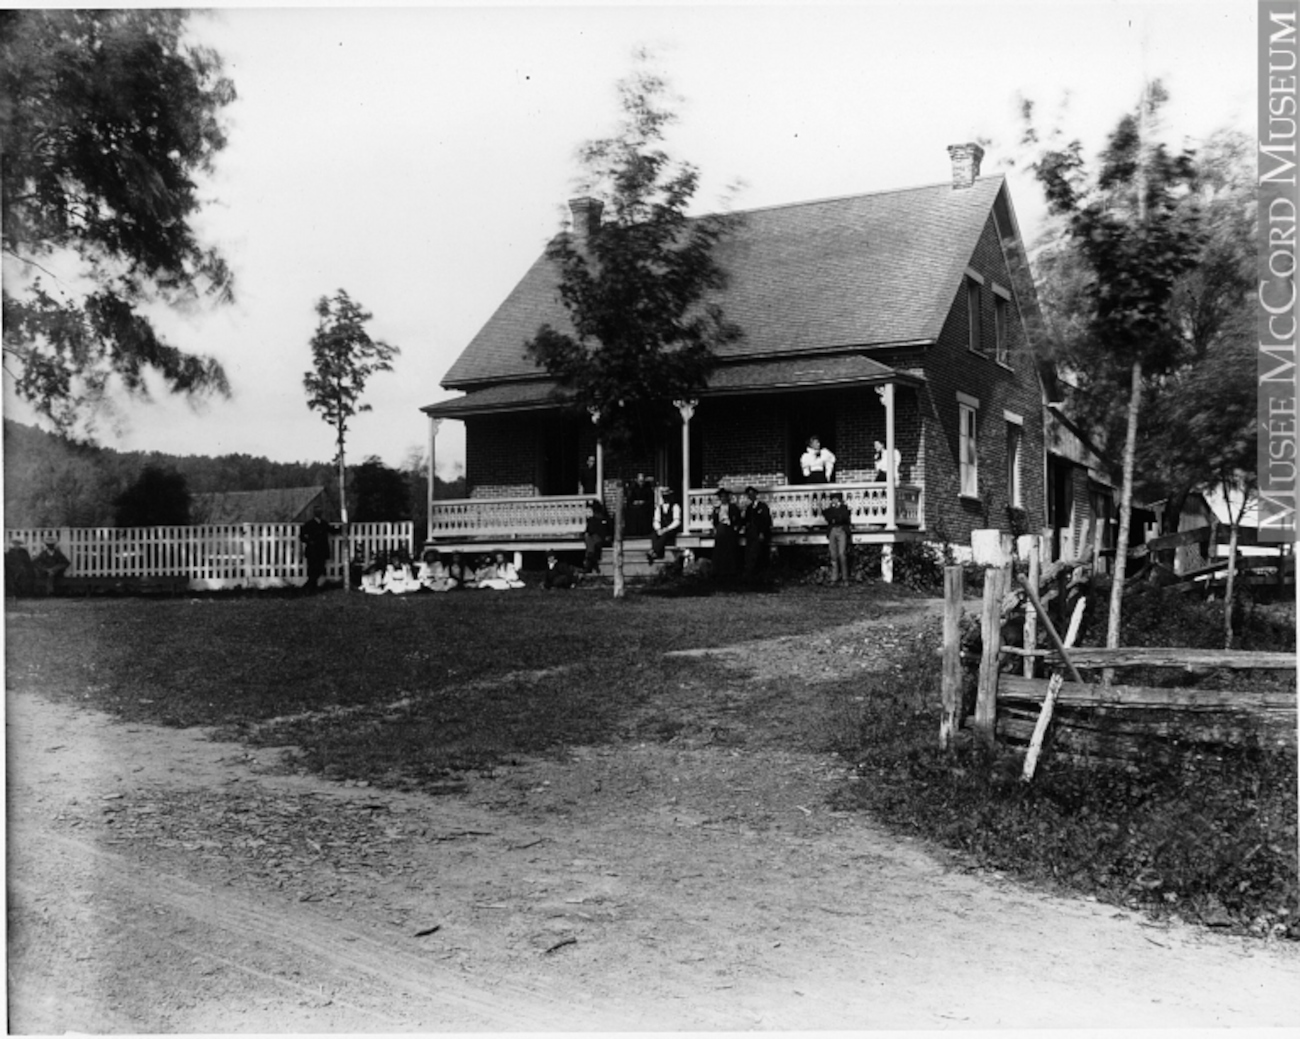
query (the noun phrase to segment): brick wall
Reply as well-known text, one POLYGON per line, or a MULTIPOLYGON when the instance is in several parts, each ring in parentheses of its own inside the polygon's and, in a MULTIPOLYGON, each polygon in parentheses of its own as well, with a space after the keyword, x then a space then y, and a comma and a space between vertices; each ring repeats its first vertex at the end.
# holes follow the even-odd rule
MULTIPOLYGON (((801 416, 806 425, 808 413, 822 413, 829 422, 820 437, 837 455, 836 480, 842 482, 874 480, 874 442, 886 440, 884 405, 873 387, 864 386, 847 389, 702 400, 692 423, 692 437, 702 437, 704 487, 723 485, 737 490, 749 484, 761 487, 800 483, 802 478, 793 457, 802 451, 803 444, 791 445, 793 416, 801 416)), ((913 483, 924 476, 924 458, 920 448, 921 414, 916 393, 907 387, 896 390, 896 445, 901 454, 901 483, 913 483)))
POLYGON ((691 436, 700 438, 702 465, 702 487, 726 486, 736 490, 751 484, 759 487, 785 484, 788 430, 783 395, 767 395, 755 398, 726 397, 700 400, 691 425, 691 436))
POLYGON ((923 367, 928 383, 919 396, 924 429, 925 515, 927 529, 960 544, 969 544, 970 531, 985 525, 985 502, 960 496, 958 390, 979 400, 977 448, 979 492, 988 502, 988 525, 1008 531, 1007 442, 1005 410, 1022 416, 1021 467, 1022 506, 1027 510, 1031 529, 1040 529, 1046 522, 1042 400, 1033 357, 1018 310, 1011 275, 1002 252, 994 220, 990 216, 968 265, 985 278, 981 293, 983 354, 970 351, 965 281, 954 286, 953 302, 937 343, 924 354, 923 367), (1007 310, 1008 364, 999 364, 994 357, 995 302, 994 283, 1014 293, 1007 310))
POLYGON ((466 475, 468 496, 476 498, 521 497, 537 495, 538 463, 537 449, 539 428, 537 417, 531 414, 467 418, 466 423, 466 475))

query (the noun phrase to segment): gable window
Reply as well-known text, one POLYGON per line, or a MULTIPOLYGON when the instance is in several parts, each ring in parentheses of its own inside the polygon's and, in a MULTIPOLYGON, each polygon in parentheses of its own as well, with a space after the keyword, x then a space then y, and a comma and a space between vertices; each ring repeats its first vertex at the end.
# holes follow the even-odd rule
POLYGON ((1007 493, 1008 504, 1012 507, 1019 508, 1023 506, 1021 465, 1023 437, 1023 419, 1010 413, 1006 413, 1007 424, 1006 429, 1007 493))
POLYGON ((969 339, 968 346, 971 351, 979 353, 983 351, 982 340, 981 315, 982 309, 982 287, 980 281, 969 274, 966 279, 966 288, 968 319, 969 339))
POLYGON ((995 286, 994 291, 995 343, 995 356, 997 361, 1004 364, 1008 364, 1008 313, 1009 299, 999 287, 995 286))
POLYGON ((959 418, 960 422, 959 431, 959 492, 962 497, 979 498, 978 479, 978 400, 958 392, 959 418))

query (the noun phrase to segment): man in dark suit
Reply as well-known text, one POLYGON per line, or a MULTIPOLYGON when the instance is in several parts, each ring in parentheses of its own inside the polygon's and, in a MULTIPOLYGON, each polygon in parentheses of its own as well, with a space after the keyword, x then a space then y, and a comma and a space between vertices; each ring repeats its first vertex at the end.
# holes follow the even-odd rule
POLYGON ((314 593, 317 589, 317 582, 324 576, 330 552, 330 526, 323 518, 321 506, 314 509, 313 517, 301 526, 300 537, 307 566, 306 590, 314 593))
POLYGON ((565 562, 559 560, 554 551, 547 554, 547 570, 543 583, 544 589, 572 589, 581 578, 582 574, 577 568, 565 562))
POLYGON ((772 525, 772 519, 770 509, 766 502, 759 499, 757 490, 751 485, 745 488, 745 499, 742 526, 745 542, 744 576, 748 579, 764 568, 769 556, 772 525))

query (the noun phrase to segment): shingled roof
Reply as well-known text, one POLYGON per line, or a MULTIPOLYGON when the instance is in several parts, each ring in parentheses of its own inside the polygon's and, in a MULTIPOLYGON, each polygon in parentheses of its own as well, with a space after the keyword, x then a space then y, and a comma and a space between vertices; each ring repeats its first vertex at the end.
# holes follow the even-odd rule
POLYGON ((240 523, 297 523, 310 518, 310 510, 318 504, 324 506, 324 486, 310 486, 297 488, 282 488, 246 491, 199 493, 193 495, 191 511, 193 522, 206 525, 216 525, 240 523))
MULTIPOLYGON (((999 175, 977 179, 970 188, 954 190, 952 182, 747 211, 737 231, 720 245, 716 254, 730 281, 718 299, 729 319, 744 329, 744 338, 719 350, 717 381, 731 362, 804 355, 852 348, 934 342, 1005 179, 999 175)), ((571 327, 559 298, 557 270, 543 253, 466 348, 441 382, 446 389, 471 390, 495 383, 545 377, 524 353, 524 345, 544 322, 564 330, 571 327)), ((448 414, 447 402, 433 407, 448 414)))

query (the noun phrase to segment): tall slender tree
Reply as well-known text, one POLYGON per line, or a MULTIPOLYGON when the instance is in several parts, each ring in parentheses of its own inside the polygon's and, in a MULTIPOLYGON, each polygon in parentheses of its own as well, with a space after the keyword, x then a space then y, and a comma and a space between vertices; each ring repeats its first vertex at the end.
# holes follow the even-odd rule
POLYGON ((2 187, 4 367, 15 391, 62 432, 93 433, 93 415, 118 385, 136 397, 148 397, 147 373, 158 374, 169 391, 191 396, 229 391, 226 375, 216 360, 186 352, 161 338, 143 308, 154 302, 184 306, 205 295, 224 302, 232 297, 232 275, 221 255, 201 242, 190 222, 202 205, 196 177, 209 171, 227 139, 219 115, 236 96, 216 51, 189 43, 185 31, 191 12, 184 10, 59 10, 0 10, 0 138, 4 146, 2 187))
MULTIPOLYGON (((1044 148, 1032 167, 1045 192, 1050 212, 1066 222, 1062 245, 1076 253, 1078 276, 1067 293, 1071 307, 1054 326, 1063 335, 1066 364, 1100 385, 1123 387, 1126 394, 1118 541, 1107 629, 1107 645, 1118 646, 1131 516, 1137 434, 1145 378, 1155 378, 1171 372, 1185 356, 1185 344, 1173 315, 1172 303, 1178 279, 1195 264, 1200 244, 1195 213, 1181 204, 1193 184, 1195 168, 1190 153, 1172 154, 1154 138, 1153 125, 1167 96, 1158 82, 1147 85, 1134 113, 1125 114, 1109 137, 1095 175, 1088 175, 1078 140, 1062 148, 1044 148)), ((1033 145, 1038 137, 1030 125, 1026 139, 1033 145)))
MULTIPOLYGON (((346 440, 349 422, 355 415, 372 410, 371 405, 360 402, 366 384, 373 373, 392 370, 392 359, 400 353, 400 349, 370 337, 364 326, 374 317, 350 298, 345 290, 339 289, 333 298, 321 297, 316 306, 318 326, 311 342, 314 369, 305 373, 303 380, 309 409, 317 411, 335 431, 339 492, 346 559, 350 559, 346 489, 346 440)), ((344 586, 351 587, 345 576, 344 586)))
MULTIPOLYGON (((641 52, 634 72, 618 84, 623 119, 615 135, 586 142, 578 151, 586 208, 575 213, 575 227, 552 240, 547 253, 560 274, 560 296, 571 323, 568 330, 543 325, 525 351, 568 391, 575 412, 594 421, 596 433, 614 465, 620 487, 626 485, 628 458, 645 450, 673 424, 673 401, 694 398, 706 386, 716 348, 741 336, 709 294, 725 286, 726 274, 714 255, 715 246, 735 228, 736 218, 723 214, 689 217, 686 211, 699 185, 699 171, 691 164, 672 160, 663 147, 665 131, 677 118, 669 108, 667 82, 651 70, 648 54, 641 52)), ((622 502, 615 509, 614 596, 624 595, 622 502)))

